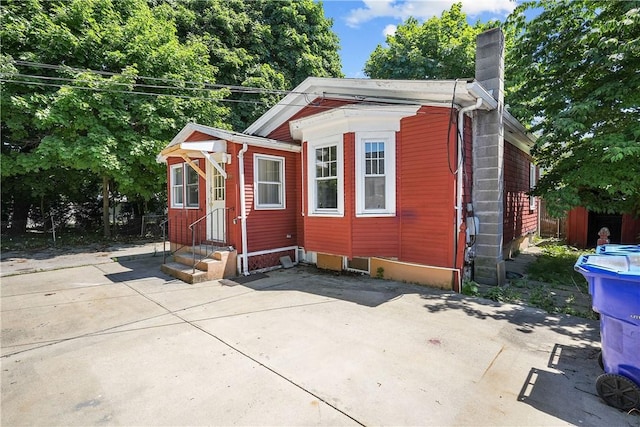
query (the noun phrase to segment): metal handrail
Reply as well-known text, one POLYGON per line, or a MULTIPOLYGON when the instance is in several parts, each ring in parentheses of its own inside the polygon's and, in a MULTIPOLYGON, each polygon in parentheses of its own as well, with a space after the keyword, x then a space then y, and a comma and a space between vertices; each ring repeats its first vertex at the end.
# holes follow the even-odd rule
MULTIPOLYGON (((218 213, 220 211, 225 211, 233 208, 217 208, 210 211, 205 215, 201 217, 189 225, 188 227, 191 232, 192 242, 193 263, 192 266, 192 274, 195 273, 197 263, 209 255, 210 254, 206 254, 196 261, 195 245, 196 237, 196 230, 193 228, 202 221, 213 215, 214 213, 218 213)), ((224 235, 224 240, 226 241, 226 223, 223 231, 224 235)))
POLYGON ((169 220, 169 218, 168 218, 164 220, 158 225, 160 226, 162 230, 163 244, 163 264, 167 263, 166 262, 166 239, 167 235, 166 230, 166 224, 168 224, 169 220))

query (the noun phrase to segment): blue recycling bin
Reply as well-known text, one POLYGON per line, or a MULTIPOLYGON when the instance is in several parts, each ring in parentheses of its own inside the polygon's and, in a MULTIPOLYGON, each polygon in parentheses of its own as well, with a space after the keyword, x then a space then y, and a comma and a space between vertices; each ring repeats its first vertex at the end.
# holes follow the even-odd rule
POLYGON ((602 347, 601 360, 605 373, 596 379, 596 388, 599 395, 607 404, 623 410, 640 409, 640 252, 610 248, 602 250, 601 254, 581 256, 573 267, 587 279, 592 300, 592 309, 600 314, 601 342, 602 347))

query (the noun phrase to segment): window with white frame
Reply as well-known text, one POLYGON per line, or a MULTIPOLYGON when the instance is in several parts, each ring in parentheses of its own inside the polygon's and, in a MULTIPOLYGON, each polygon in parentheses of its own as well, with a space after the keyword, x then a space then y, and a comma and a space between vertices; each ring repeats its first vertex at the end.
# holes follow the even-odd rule
MULTIPOLYGON (((534 190, 537 183, 537 170, 536 166, 532 163, 530 165, 530 191, 534 190)), ((536 208, 536 197, 530 194, 529 199, 529 206, 530 210, 535 210, 536 208)))
POLYGON ((395 215, 395 132, 357 132, 356 140, 356 216, 384 216, 395 215))
POLYGON ((308 165, 309 177, 309 211, 311 215, 343 216, 344 212, 343 167, 343 146, 340 135, 340 142, 334 142, 336 138, 309 144, 308 155, 309 161, 308 165))
POLYGON ((273 156, 254 154, 254 197, 256 209, 285 209, 284 163, 284 158, 273 156))
MULTIPOLYGON (((171 206, 175 208, 181 208, 186 207, 191 208, 195 208, 199 207, 199 175, 193 168, 186 163, 181 163, 171 166, 170 180, 171 190, 171 206)), ((197 159, 194 163, 198 163, 197 159)))

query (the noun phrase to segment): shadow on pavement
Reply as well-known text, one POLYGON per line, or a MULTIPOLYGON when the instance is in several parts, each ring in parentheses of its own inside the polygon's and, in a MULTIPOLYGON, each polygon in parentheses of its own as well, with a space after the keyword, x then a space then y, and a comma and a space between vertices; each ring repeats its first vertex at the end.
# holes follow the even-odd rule
MULTIPOLYGON (((532 367, 518 396, 518 400, 550 415, 574 425, 592 425, 584 422, 589 419, 597 421, 595 425, 599 425, 602 420, 603 411, 619 411, 602 402, 596 392, 595 385, 596 377, 603 373, 597 362, 600 349, 596 347, 586 346, 569 346, 556 344, 551 353, 548 365, 554 371, 532 367), (583 392, 582 397, 577 401, 568 402, 565 396, 575 396, 575 389, 583 392)), ((629 426, 640 425, 640 416, 629 415, 629 426)))
POLYGON ((458 310, 463 312, 467 315, 479 319, 486 319, 503 320, 518 326, 517 330, 525 334, 530 333, 537 327, 544 327, 554 332, 579 340, 587 339, 595 341, 599 341, 599 325, 597 321, 562 314, 554 315, 529 307, 511 304, 505 304, 481 298, 473 298, 458 294, 441 294, 439 295, 424 295, 423 298, 429 302, 425 306, 431 313, 437 313, 446 310, 458 310), (482 309, 483 306, 492 308, 487 310, 482 309))
POLYGON ((416 294, 429 293, 430 289, 388 281, 373 279, 368 276, 356 274, 334 273, 325 271, 309 266, 299 266, 288 270, 278 270, 277 279, 266 274, 256 281, 250 279, 240 278, 225 281, 228 285, 240 283, 244 286, 257 291, 268 291, 273 290, 302 292, 346 301, 369 307, 375 307, 409 293, 416 294))
POLYGON ((172 277, 160 271, 162 260, 162 256, 151 256, 136 259, 126 260, 119 260, 115 262, 127 270, 111 273, 104 274, 106 278, 115 283, 139 280, 153 278, 159 278, 168 281, 172 281, 177 280, 172 277))

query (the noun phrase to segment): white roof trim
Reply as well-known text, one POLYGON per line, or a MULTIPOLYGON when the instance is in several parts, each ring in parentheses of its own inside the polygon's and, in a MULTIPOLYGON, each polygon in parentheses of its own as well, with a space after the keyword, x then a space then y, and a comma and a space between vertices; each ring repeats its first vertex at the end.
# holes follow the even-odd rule
MULTIPOLYGON (((172 146, 179 145, 187 150, 202 151, 202 147, 206 151, 219 152, 220 146, 219 142, 225 141, 257 147, 274 149, 284 151, 297 152, 301 152, 301 147, 298 145, 258 136, 244 134, 232 131, 207 126, 195 123, 188 123, 172 140, 163 150, 163 151, 172 146), (195 130, 210 136, 216 140, 187 142, 185 141, 195 130)), ((161 153, 156 160, 161 163, 166 162, 166 158, 161 153)), ((226 142, 224 149, 226 152, 226 142)))
POLYGON ((481 85, 474 81, 460 80, 392 80, 325 78, 311 77, 305 80, 278 103, 259 118, 244 131, 247 134, 265 136, 269 134, 317 98, 343 99, 348 100, 393 103, 408 105, 450 105, 453 96, 456 104, 462 107, 475 104, 478 97, 483 98, 483 104, 480 108, 489 110, 495 108, 497 104, 491 96, 481 85))
POLYGON ((180 144, 180 147, 185 150, 202 151, 218 153, 226 153, 226 140, 212 140, 210 141, 184 142, 180 144))
POLYGON ((504 139, 530 156, 531 149, 537 140, 536 136, 526 131, 523 125, 506 110, 504 110, 504 139))
POLYGON ((321 138, 326 135, 333 134, 341 134, 360 131, 400 131, 400 120, 405 117, 415 115, 421 105, 395 105, 391 107, 387 106, 348 105, 289 122, 290 133, 294 139, 307 142, 312 134, 314 138, 321 138))

